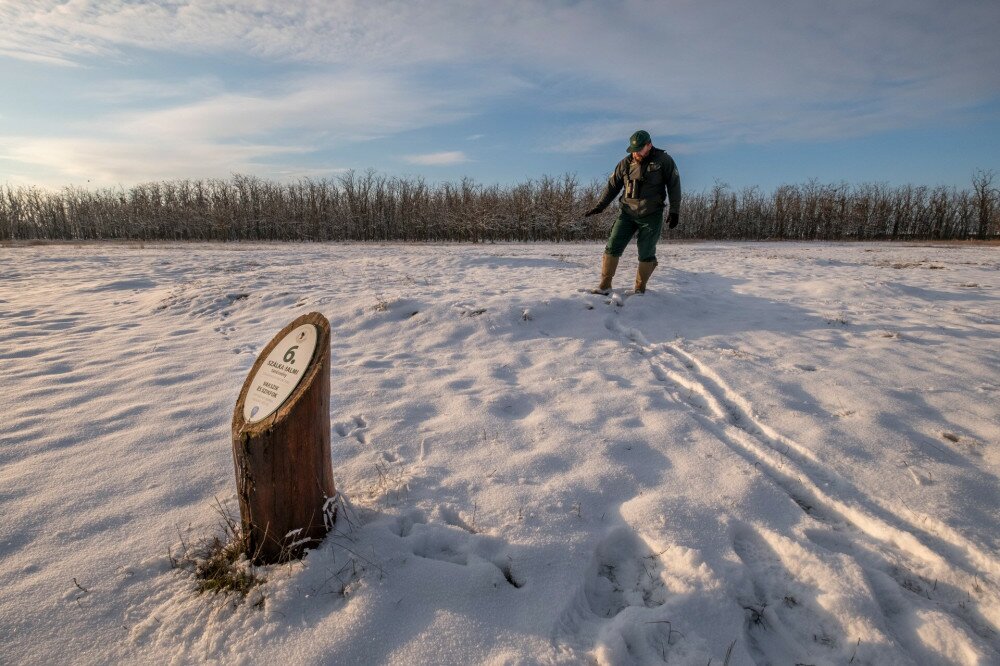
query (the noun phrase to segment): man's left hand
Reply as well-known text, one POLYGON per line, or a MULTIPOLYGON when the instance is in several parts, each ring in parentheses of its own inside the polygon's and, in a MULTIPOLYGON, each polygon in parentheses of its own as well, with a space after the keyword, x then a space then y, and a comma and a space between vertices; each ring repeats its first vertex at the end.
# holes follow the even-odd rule
POLYGON ((679 222, 679 212, 670 212, 669 217, 668 228, 672 229, 678 226, 679 222))

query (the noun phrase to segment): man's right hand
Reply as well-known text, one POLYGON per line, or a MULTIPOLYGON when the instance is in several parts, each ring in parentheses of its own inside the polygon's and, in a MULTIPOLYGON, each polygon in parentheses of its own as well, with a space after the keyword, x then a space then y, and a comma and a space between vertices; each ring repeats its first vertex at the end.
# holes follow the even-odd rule
POLYGON ((584 213, 584 217, 588 217, 599 214, 602 210, 602 209, 598 207, 594 207, 584 213))

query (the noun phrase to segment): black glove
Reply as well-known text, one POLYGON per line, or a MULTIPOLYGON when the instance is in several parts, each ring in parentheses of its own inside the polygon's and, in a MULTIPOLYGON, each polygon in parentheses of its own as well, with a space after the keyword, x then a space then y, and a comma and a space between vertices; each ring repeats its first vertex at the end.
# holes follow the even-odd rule
POLYGON ((679 212, 670 212, 669 217, 668 228, 672 229, 678 226, 679 222, 679 212))
POLYGON ((589 217, 595 215, 596 215, 602 212, 602 209, 599 207, 594 207, 584 213, 584 217, 589 217))

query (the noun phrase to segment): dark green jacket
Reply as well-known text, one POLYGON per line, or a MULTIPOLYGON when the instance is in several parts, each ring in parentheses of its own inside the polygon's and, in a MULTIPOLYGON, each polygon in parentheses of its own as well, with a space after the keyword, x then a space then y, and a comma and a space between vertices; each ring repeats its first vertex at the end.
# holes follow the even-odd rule
POLYGON ((621 191, 620 200, 622 207, 635 217, 643 217, 663 210, 668 197, 670 212, 679 212, 681 197, 681 187, 677 167, 672 157, 664 151, 654 147, 641 163, 636 162, 630 154, 616 166, 597 205, 597 209, 604 210, 621 191))

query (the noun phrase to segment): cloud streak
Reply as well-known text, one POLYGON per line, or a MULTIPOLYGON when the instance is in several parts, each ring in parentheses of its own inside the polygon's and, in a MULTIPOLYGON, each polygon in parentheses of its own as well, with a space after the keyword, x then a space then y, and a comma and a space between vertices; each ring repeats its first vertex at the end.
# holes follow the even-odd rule
POLYGON ((403 158, 405 162, 416 165, 427 166, 449 166, 464 163, 470 161, 463 151, 447 151, 445 152, 439 152, 423 154, 408 155, 403 158))
MULTIPOLYGON (((304 172, 296 162, 307 156, 394 135, 406 131, 446 124, 470 115, 470 100, 425 89, 420 83, 385 73, 346 73, 299 78, 276 90, 251 94, 220 93, 148 110, 129 110, 77 124, 63 130, 64 136, 0 136, 0 159, 23 165, 22 172, 44 168, 56 184, 67 179, 103 184, 114 184, 161 178, 220 177, 244 170, 287 178, 304 172)), ((195 91, 204 91, 203 81, 197 80, 159 93, 166 100, 195 91)), ((413 164, 438 165, 459 163, 452 152, 414 158, 427 160, 413 164)), ((120 94, 126 99, 155 83, 132 81, 120 94)), ((343 170, 342 164, 333 163, 327 171, 343 170)), ((107 95, 109 91, 98 91, 96 97, 107 95)), ((16 175, 15 167, 6 170, 16 175)))
POLYGON ((158 180, 223 177, 238 172, 256 172, 272 166, 268 161, 309 152, 306 147, 266 145, 233 145, 188 142, 181 144, 156 138, 121 140, 110 139, 0 137, 0 159, 19 165, 20 173, 12 167, 9 171, 16 181, 33 182, 51 186, 60 186, 68 183, 77 184, 110 185, 158 180))
POLYGON ((110 125, 135 134, 151 134, 187 139, 229 140, 244 137, 255 137, 280 131, 297 130, 318 133, 326 140, 360 141, 393 134, 415 128, 451 122, 467 116, 471 112, 462 100, 448 94, 438 94, 397 76, 382 73, 348 74, 300 79, 281 90, 268 93, 248 94, 223 93, 190 103, 149 112, 125 114, 112 120, 110 125))

